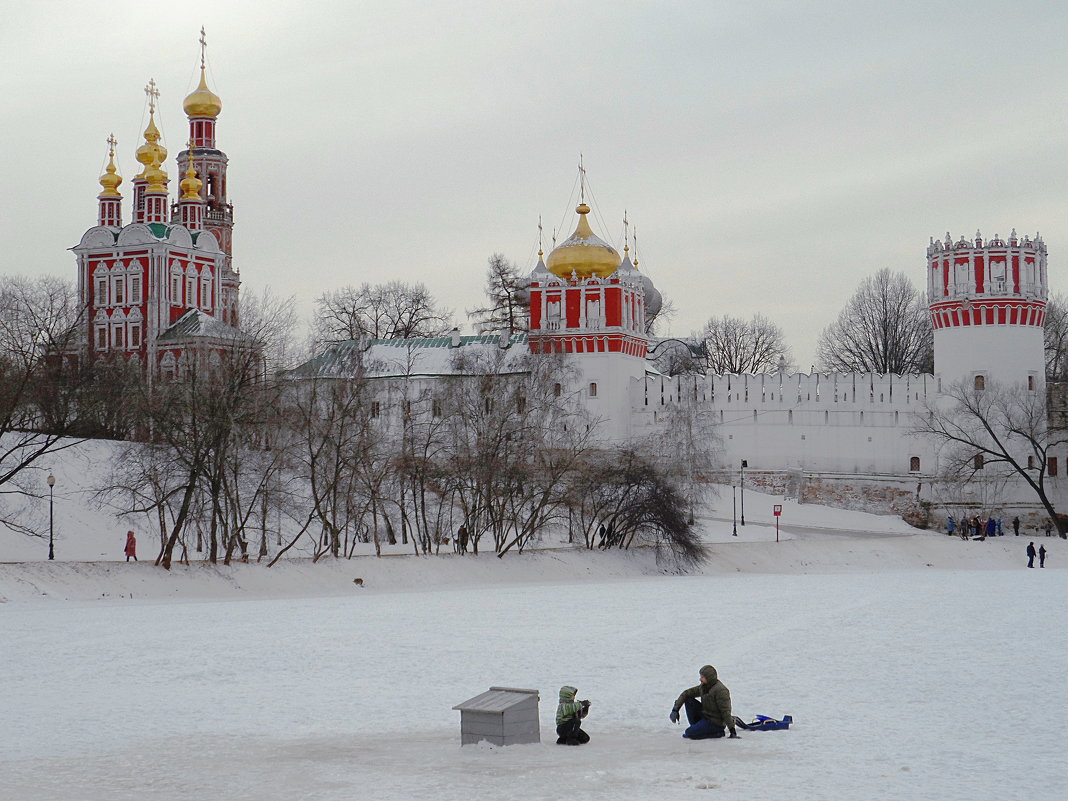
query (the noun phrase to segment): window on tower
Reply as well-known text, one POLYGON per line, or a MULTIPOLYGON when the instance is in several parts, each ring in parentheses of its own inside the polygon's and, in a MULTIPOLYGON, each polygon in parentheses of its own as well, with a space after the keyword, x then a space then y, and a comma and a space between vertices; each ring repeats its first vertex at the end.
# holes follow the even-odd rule
POLYGON ((107 330, 106 326, 98 326, 96 329, 96 346, 97 350, 107 350, 107 330))
POLYGON ((132 348, 139 348, 141 344, 141 328, 139 324, 131 324, 129 334, 129 346, 132 348))
POLYGON ((974 377, 974 390, 979 391, 985 390, 985 376, 980 374, 974 377))
POLYGON ((113 346, 117 349, 123 348, 123 325, 116 325, 113 329, 113 346))
POLYGON ((985 460, 983 454, 978 454, 974 456, 973 464, 974 470, 980 470, 984 469, 985 460))
POLYGON ((124 304, 124 296, 125 280, 121 275, 115 279, 114 294, 115 303, 118 305, 124 304))
POLYGON ((141 303, 141 280, 140 276, 132 276, 129 280, 129 303, 133 305, 137 305, 141 303))
POLYGON ((187 278, 185 306, 196 306, 196 278, 191 276, 187 278))
POLYGON ((1048 470, 1048 476, 1054 477, 1058 475, 1058 462, 1057 457, 1052 456, 1048 458, 1047 464, 1048 470))
POLYGON ((1027 385, 1028 391, 1035 391, 1035 376, 1029 374, 1027 381, 1027 385))
POLYGON ((98 278, 96 282, 96 289, 95 306, 102 306, 107 305, 107 282, 106 278, 98 278))
POLYGON ((589 388, 589 397, 597 397, 597 383, 590 383, 589 388))
POLYGON ((201 300, 202 308, 210 311, 212 304, 212 286, 210 278, 204 277, 206 278, 202 278, 201 287, 201 300))
POLYGON ((171 305, 181 305, 181 276, 178 272, 172 275, 171 286, 171 305))

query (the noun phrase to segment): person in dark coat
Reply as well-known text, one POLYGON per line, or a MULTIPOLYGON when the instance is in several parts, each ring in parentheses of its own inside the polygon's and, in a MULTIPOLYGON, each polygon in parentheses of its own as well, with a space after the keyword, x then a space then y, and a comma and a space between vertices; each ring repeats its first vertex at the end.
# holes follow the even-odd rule
POLYGON ((1026 553, 1028 557, 1028 568, 1033 568, 1034 566, 1033 562, 1036 555, 1036 551, 1034 547, 1033 542, 1030 542, 1026 549, 1026 553))
POLYGON ((986 537, 993 538, 996 534, 996 521, 992 516, 987 519, 986 524, 986 537))
POLYGON ((1047 537, 1051 536, 1052 526, 1052 521, 1047 520, 1045 527, 1045 536, 1047 537))
POLYGON ((1046 556, 1046 550, 1044 545, 1040 545, 1038 552, 1040 564, 1040 568, 1044 568, 1044 564, 1046 556))
POLYGON ((690 739, 723 738, 725 733, 724 728, 729 728, 731 738, 737 738, 736 724, 732 712, 730 692, 718 678, 717 669, 710 665, 705 665, 699 669, 699 684, 682 692, 674 703, 669 719, 674 723, 679 723, 679 710, 685 706, 689 726, 681 736, 690 739))
POLYGON ((135 562, 138 561, 136 555, 136 538, 134 533, 132 530, 127 532, 127 537, 124 551, 127 563, 132 557, 135 562))
POLYGON ((457 532, 456 541, 458 554, 463 555, 467 553, 467 549, 469 536, 468 531, 465 524, 461 524, 457 532))
POLYGON ((954 533, 956 525, 954 518, 951 515, 947 517, 946 529, 947 527, 947 535, 952 536, 954 533))
POLYGON ((1020 521, 1018 516, 1015 516, 1012 522, 1012 526, 1014 531, 1014 536, 1019 536, 1020 521))

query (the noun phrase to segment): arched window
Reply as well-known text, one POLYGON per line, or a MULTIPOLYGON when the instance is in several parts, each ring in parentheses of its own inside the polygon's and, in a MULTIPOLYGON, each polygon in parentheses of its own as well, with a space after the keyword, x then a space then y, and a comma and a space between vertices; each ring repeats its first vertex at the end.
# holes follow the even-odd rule
POLYGON ((985 390, 985 376, 981 374, 977 374, 974 378, 974 389, 977 391, 981 391, 985 390))
POLYGON ((920 469, 920 457, 916 456, 910 457, 910 472, 918 472, 920 469))
POLYGON ((597 397, 597 384, 594 382, 589 384, 589 397, 597 397))

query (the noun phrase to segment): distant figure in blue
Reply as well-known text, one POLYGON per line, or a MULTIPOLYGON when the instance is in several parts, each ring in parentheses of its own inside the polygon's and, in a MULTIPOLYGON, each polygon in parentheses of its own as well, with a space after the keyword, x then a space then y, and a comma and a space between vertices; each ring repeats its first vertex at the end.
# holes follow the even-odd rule
POLYGON ((1027 547, 1026 552, 1029 561, 1027 567, 1030 568, 1035 568, 1033 563, 1036 555, 1036 551, 1032 540, 1027 547))
POLYGON ((1002 519, 999 515, 996 521, 996 531, 998 537, 1003 536, 1002 519))
POLYGON ((991 538, 996 536, 996 522, 993 517, 989 517, 986 522, 986 536, 991 538))
POLYGON ((947 535, 953 536, 956 524, 954 519, 951 515, 947 517, 946 529, 947 527, 947 535))

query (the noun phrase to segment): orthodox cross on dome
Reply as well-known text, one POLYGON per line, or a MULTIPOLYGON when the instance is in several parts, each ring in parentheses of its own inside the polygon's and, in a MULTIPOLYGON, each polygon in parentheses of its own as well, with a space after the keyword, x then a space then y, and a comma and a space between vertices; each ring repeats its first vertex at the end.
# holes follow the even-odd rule
POLYGON ((109 146, 109 155, 113 155, 117 147, 118 142, 116 138, 112 132, 106 141, 109 146))
POLYGON ((625 251, 629 250, 628 238, 629 234, 629 223, 627 215, 627 210, 625 209, 623 218, 624 232, 624 237, 625 251))
POLYGON ((638 254, 637 241, 636 224, 633 230, 632 239, 634 246, 634 259, 633 263, 636 268, 638 265, 638 254))
POLYGON ((543 244, 542 240, 543 232, 542 218, 539 214, 539 221, 538 225, 539 235, 539 256, 543 256, 543 244))
POLYGON ((200 30, 200 34, 199 41, 201 49, 201 68, 204 69, 206 60, 206 32, 203 25, 200 30))
POLYGON ((144 90, 146 95, 149 99, 149 107, 150 113, 154 113, 156 101, 160 95, 154 78, 152 78, 146 86, 144 90))
POLYGON ((579 169, 580 179, 580 203, 584 204, 585 182, 586 172, 583 163, 583 154, 580 153, 579 169))

